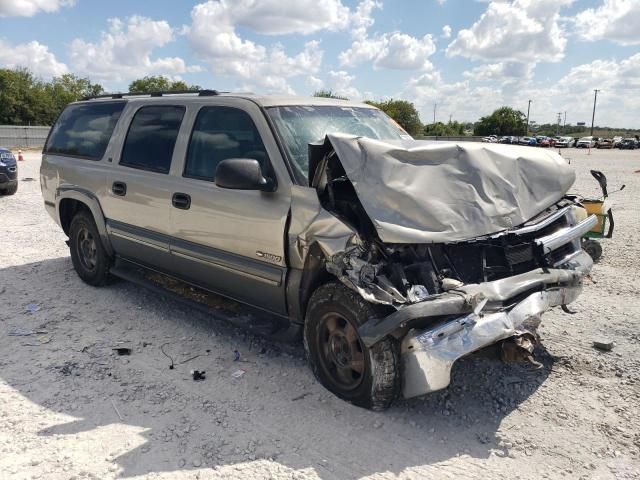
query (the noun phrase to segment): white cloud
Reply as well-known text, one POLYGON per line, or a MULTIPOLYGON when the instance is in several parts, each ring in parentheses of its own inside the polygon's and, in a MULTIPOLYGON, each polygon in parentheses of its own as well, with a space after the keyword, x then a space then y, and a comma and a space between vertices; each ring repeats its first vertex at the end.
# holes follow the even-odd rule
POLYGON ((339 96, 343 96, 348 98, 351 100, 357 100, 362 98, 362 95, 358 89, 351 84, 356 77, 345 71, 329 71, 327 78, 327 86, 333 93, 339 96))
POLYGON ((280 0, 212 0, 204 4, 211 10, 215 12, 219 22, 241 26, 263 34, 276 35, 297 33, 307 35, 324 29, 337 30, 346 28, 349 22, 350 9, 339 0, 298 0, 284 3, 280 0))
POLYGON ((534 65, 530 63, 516 62, 500 62, 493 64, 484 64, 467 71, 463 73, 464 77, 477 81, 489 81, 508 82, 528 80, 532 78, 534 65))
POLYGON ((452 56, 457 55, 475 59, 534 62, 546 61, 555 62, 562 60, 567 42, 564 31, 559 22, 560 18, 559 12, 562 8, 571 4, 574 0, 514 0, 513 2, 503 1, 493 1, 489 3, 486 10, 470 28, 459 31, 455 39, 447 48, 447 55, 452 56))
MULTIPOLYGON (((249 88, 255 87, 268 93, 293 93, 293 89, 287 84, 287 79, 297 76, 315 74, 319 69, 322 62, 323 52, 318 41, 313 40, 305 43, 302 51, 292 56, 287 55, 280 44, 269 47, 241 38, 236 31, 236 24, 250 25, 246 16, 242 16, 226 2, 209 1, 195 6, 191 11, 192 24, 184 30, 196 54, 209 64, 211 71, 217 74, 233 76, 242 81, 249 88)), ((261 10, 263 16, 269 17, 267 6, 272 8, 274 19, 280 14, 284 19, 285 15, 282 5, 266 2, 261 10)), ((311 25, 310 29, 339 24, 329 24, 327 20, 311 25)), ((295 32, 298 17, 293 16, 294 20, 288 28, 295 32)), ((267 32, 272 33, 283 29, 276 29, 273 22, 267 32)), ((320 2, 324 6, 339 5, 334 2, 320 2)), ((326 18, 335 18, 331 14, 326 18)))
POLYGON ((320 90, 324 86, 324 82, 320 79, 312 75, 311 75, 306 78, 305 83, 305 84, 309 87, 314 91, 320 90))
POLYGON ((68 72, 67 66, 63 63, 57 61, 55 55, 49 51, 48 47, 36 41, 15 45, 12 45, 0 39, 0 67, 13 68, 23 67, 27 68, 36 75, 46 78, 50 78, 54 76, 59 76, 68 72))
POLYGON ((109 20, 109 29, 101 34, 100 41, 96 43, 88 42, 82 39, 74 39, 69 48, 70 63, 76 72, 98 80, 118 83, 131 80, 145 75, 160 74, 171 76, 201 70, 196 66, 187 66, 183 59, 178 57, 169 57, 152 59, 152 54, 155 49, 162 47, 174 40, 174 29, 164 20, 157 21, 135 15, 125 22, 116 18, 109 20))
POLYGON ((448 25, 444 25, 442 29, 442 31, 441 38, 445 39, 449 39, 451 36, 452 32, 452 28, 448 25))
POLYGON ((65 6, 72 6, 75 2, 75 0, 0 0, 0 17, 21 16, 30 17, 42 11, 48 13, 54 12, 65 6))
POLYGON ((567 112, 567 121, 574 124, 580 121, 590 122, 594 88, 600 89, 595 124, 613 126, 637 126, 640 107, 640 52, 620 61, 600 59, 574 67, 555 83, 543 82, 534 85, 527 79, 528 71, 527 66, 498 63, 480 66, 466 73, 465 80, 451 83, 444 81, 439 71, 434 70, 410 79, 399 96, 414 102, 424 121, 430 123, 433 119, 433 104, 437 103, 437 121, 447 121, 450 113, 457 120, 474 121, 501 106, 508 105, 526 113, 527 99, 532 99, 531 118, 539 123, 554 123, 558 112, 567 112), (495 81, 506 80, 510 74, 513 80, 500 83, 495 81), (517 82, 517 75, 524 75, 524 79, 517 82), (489 80, 495 83, 484 83, 489 80))
POLYGON ((417 69, 427 69, 431 67, 428 57, 437 50, 432 35, 426 35, 420 39, 400 32, 394 32, 369 36, 368 30, 374 23, 372 16, 373 10, 383 7, 380 1, 369 0, 363 0, 359 4, 351 19, 353 41, 351 47, 339 54, 340 65, 344 67, 352 67, 372 60, 374 68, 381 68, 406 70, 417 69))
POLYGON ((576 32, 582 40, 592 41, 607 39, 622 45, 640 45, 640 0, 604 0, 602 5, 597 8, 589 8, 577 14, 574 21, 576 32))

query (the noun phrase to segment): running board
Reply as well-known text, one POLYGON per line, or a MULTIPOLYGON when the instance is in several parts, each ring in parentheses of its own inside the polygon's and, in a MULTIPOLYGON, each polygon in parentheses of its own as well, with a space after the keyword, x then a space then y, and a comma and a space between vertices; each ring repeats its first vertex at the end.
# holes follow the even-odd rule
POLYGON ((201 289, 159 272, 138 265, 123 259, 118 258, 110 271, 112 275, 142 287, 156 294, 163 296, 206 314, 216 321, 221 321, 272 341, 290 343, 300 341, 302 330, 301 326, 290 322, 286 319, 223 297, 214 293, 201 289), (193 292, 193 296, 197 295, 208 300, 213 300, 217 304, 223 303, 233 307, 238 313, 217 305, 213 307, 172 290, 158 281, 161 280, 177 289, 189 289, 193 292), (150 278, 155 276, 157 280, 150 278))

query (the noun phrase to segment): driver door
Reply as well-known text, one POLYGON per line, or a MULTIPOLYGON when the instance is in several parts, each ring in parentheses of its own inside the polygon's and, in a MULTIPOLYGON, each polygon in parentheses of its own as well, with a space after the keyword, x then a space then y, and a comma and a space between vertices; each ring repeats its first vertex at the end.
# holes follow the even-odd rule
POLYGON ((262 136, 271 135, 264 118, 257 115, 262 132, 258 128, 248 111, 233 106, 202 106, 197 113, 185 155, 182 177, 177 184, 180 190, 173 193, 173 198, 179 197, 180 202, 171 209, 172 238, 170 248, 172 256, 181 261, 174 262, 180 276, 194 283, 232 298, 281 314, 286 314, 285 289, 285 232, 290 203, 290 184, 280 182, 275 192, 224 189, 215 185, 215 171, 220 161, 231 158, 251 158, 257 160, 268 175, 275 176, 270 160, 275 154, 281 162, 274 140, 269 136, 271 151, 267 150, 262 136))

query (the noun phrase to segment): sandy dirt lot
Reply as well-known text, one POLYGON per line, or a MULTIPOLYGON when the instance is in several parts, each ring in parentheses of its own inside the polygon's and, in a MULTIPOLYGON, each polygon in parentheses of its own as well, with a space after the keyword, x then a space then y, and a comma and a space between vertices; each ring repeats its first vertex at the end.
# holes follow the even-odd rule
POLYGON ((640 172, 640 152, 570 150, 563 153, 577 170, 576 192, 595 195, 599 191, 588 170, 594 167, 606 171, 612 188, 625 182, 628 188, 612 197, 617 221, 614 238, 603 242, 604 255, 571 316, 558 309, 546 314, 541 329, 544 345, 537 354, 544 368, 501 363, 490 355, 477 355, 457 362, 450 388, 426 397, 396 403, 388 412, 374 413, 350 405, 332 396, 315 381, 305 362, 301 348, 285 349, 167 298, 125 282, 98 289, 82 284, 72 267, 64 235, 44 211, 38 180, 40 154, 29 153, 19 167, 20 186, 17 195, 0 199, 0 479, 108 479, 115 478, 178 479, 236 478, 283 479, 533 478, 640 479, 640 172), (592 341, 603 338, 615 341, 613 352, 603 353, 591 347, 592 341), (189 372, 193 369, 206 371, 206 380, 194 383, 189 372), (132 347, 131 356, 117 356, 112 347, 132 347), (247 372, 238 379, 231 375, 241 368, 247 372), (161 348, 176 361, 174 370, 161 348), (240 361, 234 361, 234 350, 240 351, 240 361))

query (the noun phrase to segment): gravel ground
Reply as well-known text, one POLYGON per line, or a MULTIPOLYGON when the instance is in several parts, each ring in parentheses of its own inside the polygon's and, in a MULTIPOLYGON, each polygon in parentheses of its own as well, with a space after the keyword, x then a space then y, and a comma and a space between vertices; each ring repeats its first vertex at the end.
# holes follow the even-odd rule
POLYGON ((612 197, 618 225, 613 240, 604 240, 604 255, 580 299, 572 305, 573 316, 556 309, 546 315, 541 328, 543 346, 537 354, 544 367, 537 370, 528 365, 502 364, 490 355, 477 355, 457 362, 450 388, 423 398, 401 401, 384 413, 369 412, 340 401, 316 383, 299 349, 285 349, 181 304, 122 281, 100 290, 84 285, 74 273, 63 234, 44 211, 38 183, 39 154, 29 153, 20 165, 18 194, 0 200, 0 479, 221 478, 310 479, 505 478, 537 478, 640 478, 640 201, 640 152, 570 150, 563 153, 577 170, 576 192, 595 195, 598 190, 589 168, 605 170, 612 187, 626 182, 628 188, 612 197), (591 347, 592 341, 604 338, 615 341, 613 352, 603 353, 591 347), (191 369, 206 370, 206 380, 195 383, 189 374, 191 369), (132 347, 131 356, 116 356, 113 346, 132 347), (14 337, 17 327, 42 332, 14 337), (163 351, 178 364, 172 370, 163 351), (241 369, 246 372, 237 379, 232 374, 241 369), (234 350, 241 352, 240 361, 234 361, 234 350))

